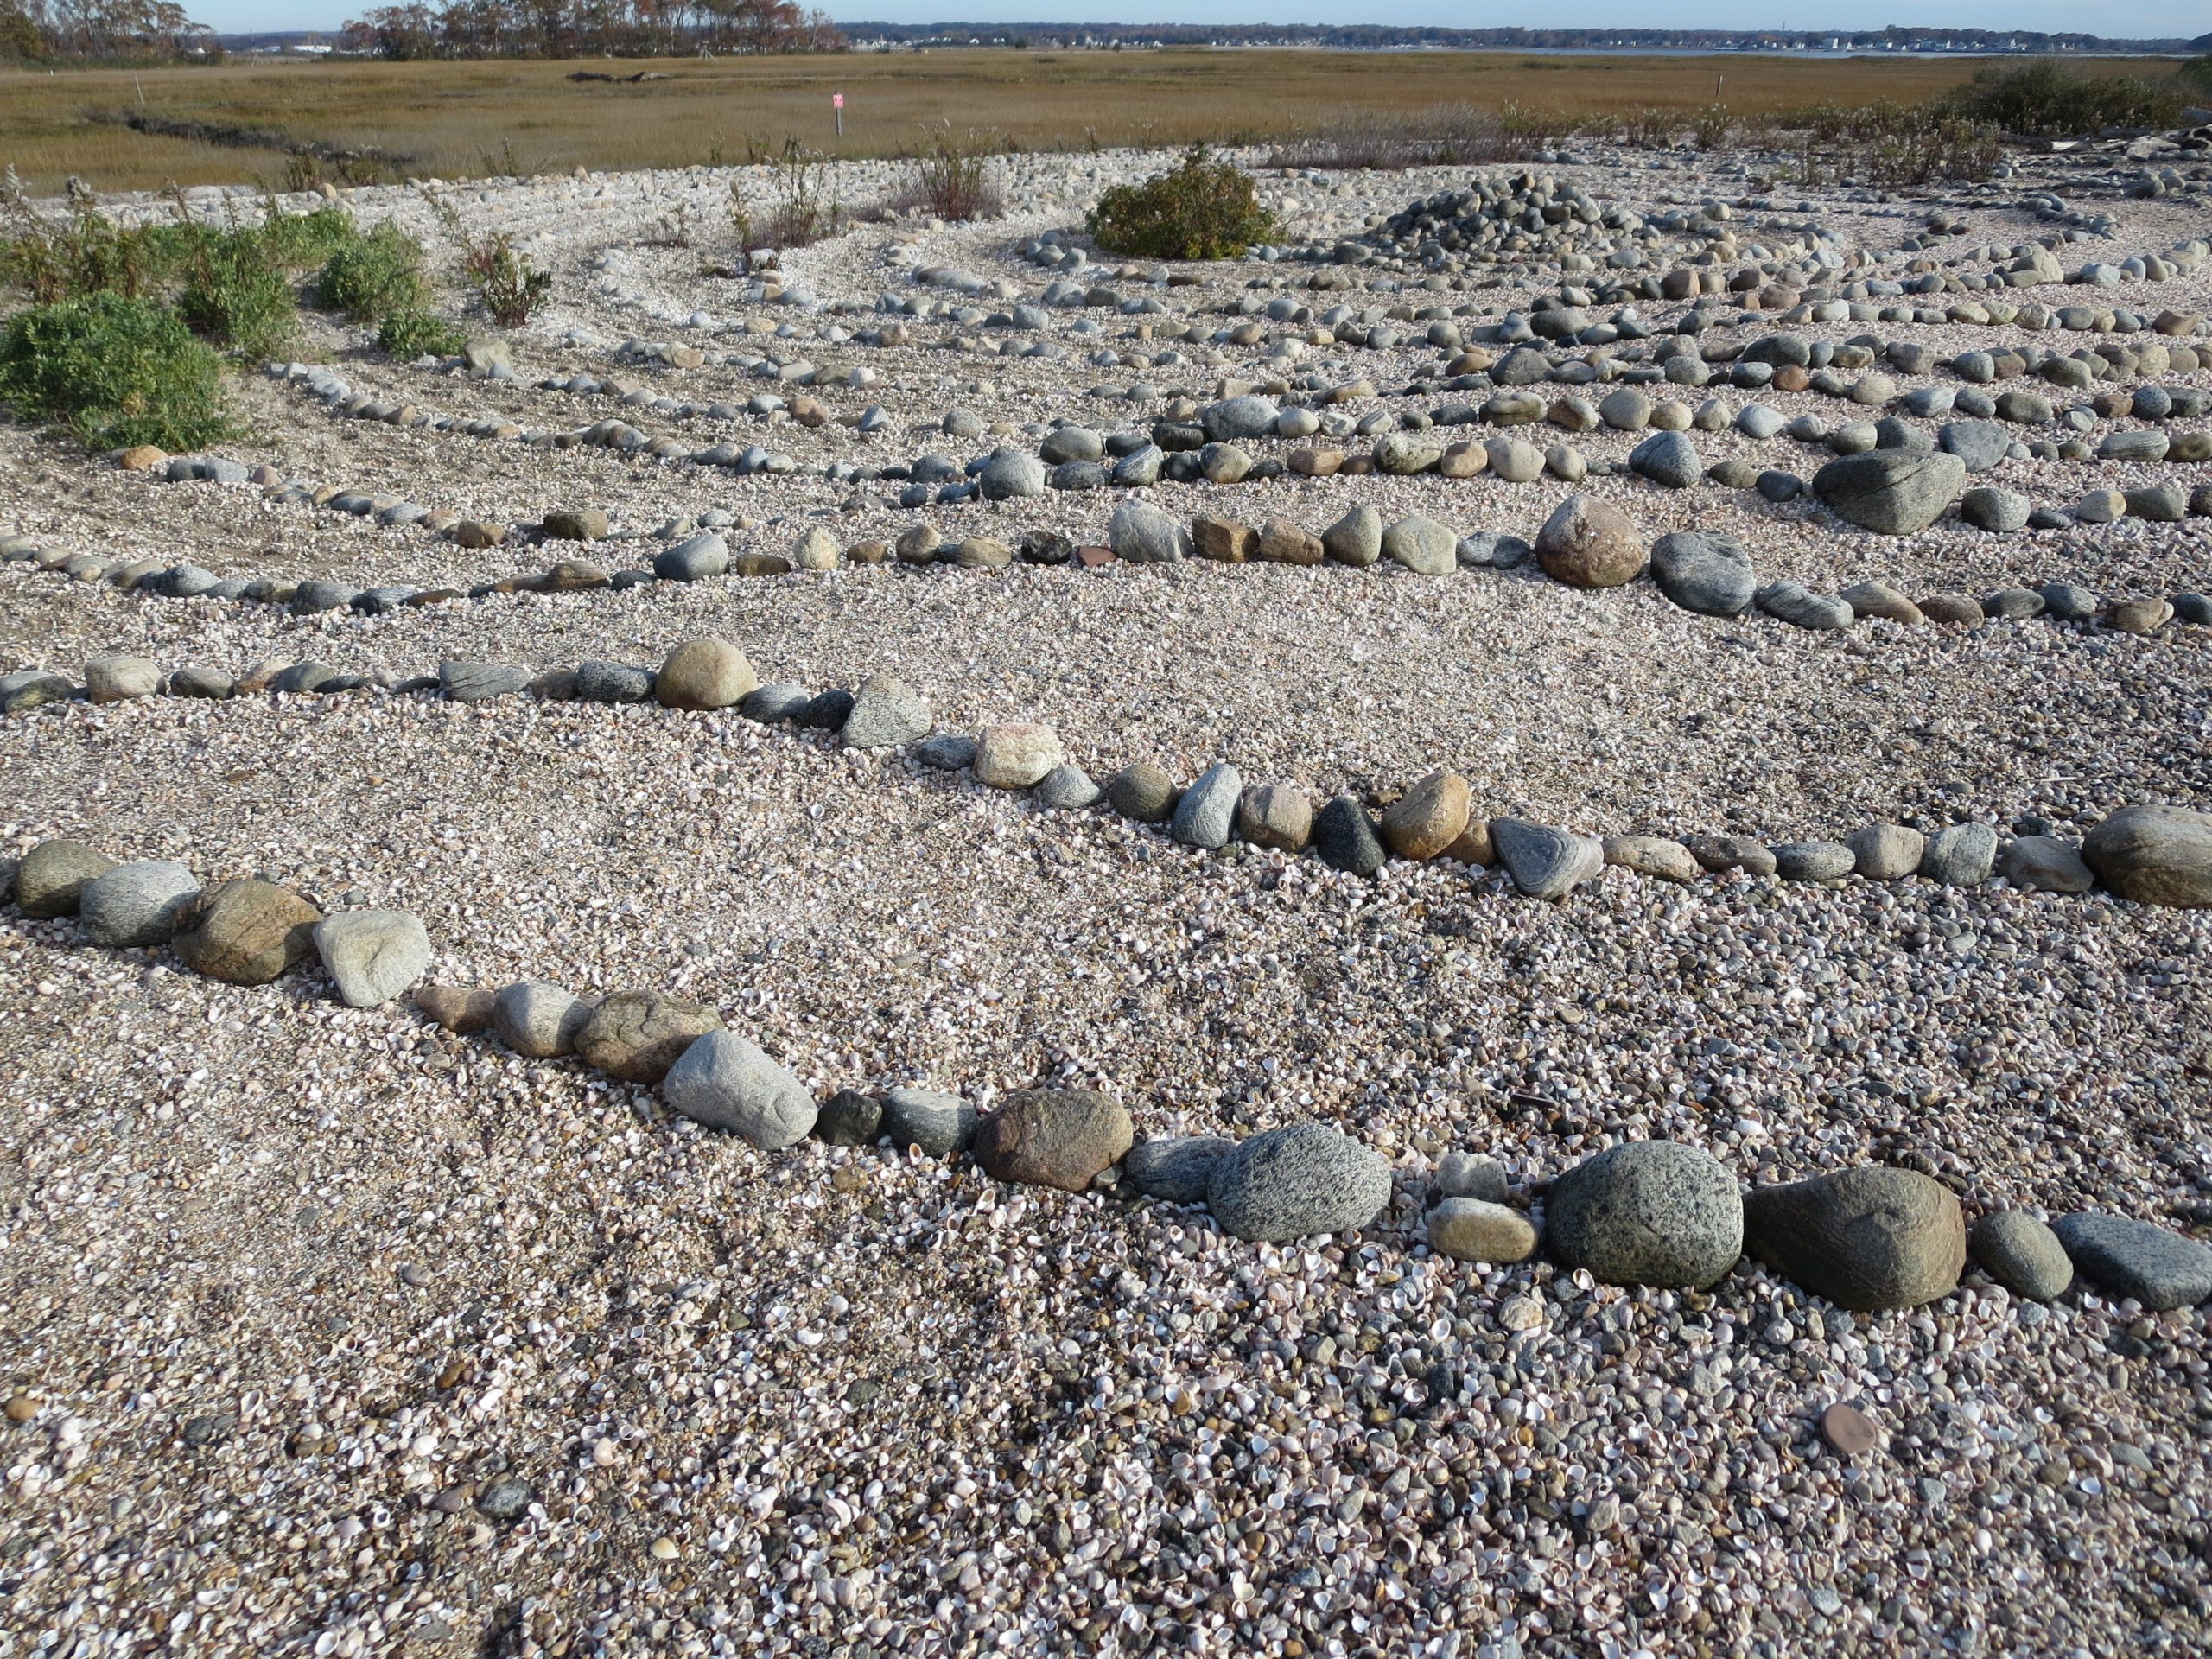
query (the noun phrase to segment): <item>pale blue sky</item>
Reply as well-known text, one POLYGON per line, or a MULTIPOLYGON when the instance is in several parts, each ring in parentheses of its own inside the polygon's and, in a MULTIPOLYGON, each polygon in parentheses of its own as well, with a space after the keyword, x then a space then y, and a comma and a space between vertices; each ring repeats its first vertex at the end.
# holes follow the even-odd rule
MULTIPOLYGON (((2141 0, 2091 10, 2052 0, 1887 0, 1875 11, 1829 0, 1792 6, 1789 0, 1721 0, 1667 15, 1668 27, 1866 29, 1886 25, 2031 29, 2056 32, 2088 29, 2111 38, 2191 37, 2212 29, 2204 0, 2141 0)), ((1256 4, 1096 3, 1026 0, 996 5, 982 0, 914 4, 854 0, 829 8, 834 16, 881 21, 1068 21, 1273 22, 1343 22, 1347 13, 1340 0, 1270 0, 1256 4)), ((288 4, 279 0, 187 0, 191 16, 221 31, 333 29, 367 7, 334 0, 288 4)), ((1523 8, 1477 8, 1432 0, 1409 0, 1394 10, 1392 21, 1401 26, 1499 27, 1529 22, 1523 8)), ((1658 20, 1643 0, 1614 0, 1564 10, 1552 27, 1653 26, 1658 20)))

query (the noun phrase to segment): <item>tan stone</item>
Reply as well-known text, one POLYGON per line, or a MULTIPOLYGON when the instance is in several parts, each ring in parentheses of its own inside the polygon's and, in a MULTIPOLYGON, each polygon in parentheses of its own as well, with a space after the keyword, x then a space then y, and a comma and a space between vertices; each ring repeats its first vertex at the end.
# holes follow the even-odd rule
POLYGON ((1065 748, 1051 727, 1034 722, 1014 722, 987 727, 979 734, 972 766, 976 780, 992 787, 1012 790, 1031 788, 1039 782, 1065 760, 1065 748))
POLYGON ((1400 857, 1417 861, 1431 859, 1445 852, 1465 830, 1471 806, 1471 793, 1465 779, 1450 770, 1439 770, 1419 780, 1383 812, 1381 822, 1381 838, 1400 857))

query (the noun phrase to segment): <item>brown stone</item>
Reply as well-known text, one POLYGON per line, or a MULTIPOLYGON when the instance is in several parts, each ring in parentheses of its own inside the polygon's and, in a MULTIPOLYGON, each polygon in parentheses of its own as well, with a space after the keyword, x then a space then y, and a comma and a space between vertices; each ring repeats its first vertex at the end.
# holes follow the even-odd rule
POLYGON ((1496 853, 1488 818, 1471 813, 1465 828, 1441 855, 1469 865, 1487 867, 1496 861, 1496 853))
POLYGON ((1325 550, 1320 537, 1301 526, 1285 519, 1273 518, 1264 522, 1256 538, 1254 554, 1260 560, 1296 565, 1317 565, 1323 562, 1325 550))
POLYGON ((1958 1198, 1943 1184, 1919 1173, 1893 1166, 1859 1166, 1795 1182, 1752 1187, 1745 1196, 1745 1249, 1777 1274, 1844 1307, 1869 1311, 1917 1306, 1955 1290, 1966 1261, 1966 1230, 1958 1198))
POLYGON ((802 394, 792 398, 787 407, 792 421, 810 429, 818 428, 829 423, 832 417, 832 411, 819 398, 802 394))
POLYGON ((1553 513, 1540 531, 1535 549, 1542 569, 1554 580, 1573 587, 1590 588, 1618 587, 1634 579, 1644 566, 1644 540, 1625 512, 1608 501, 1586 493, 1568 497, 1553 513))
POLYGON ((749 577, 770 576, 789 574, 792 567, 790 560, 783 555, 760 551, 745 551, 733 556, 729 569, 733 575, 749 577))
POLYGON ((1783 365, 1777 369, 1771 381, 1772 387, 1779 392, 1803 392, 1810 385, 1810 374, 1806 368, 1795 365, 1783 365))
POLYGON ((587 590, 607 586, 609 579, 605 572, 594 563, 582 560, 562 560, 544 572, 536 584, 538 592, 551 593, 587 590))
POLYGON ((543 521, 543 533, 550 539, 580 541, 595 541, 607 537, 610 526, 607 513, 598 509, 548 512, 543 521))
POLYGON ((118 455, 116 463, 120 469, 129 471, 141 471, 164 465, 168 458, 166 452, 150 443, 128 447, 118 455))
POLYGON ((1014 1093, 977 1126, 973 1155, 987 1173, 1001 1181, 1082 1192, 1128 1152, 1135 1135, 1127 1111, 1111 1097, 1087 1090, 1039 1089, 1014 1093))
POLYGON ((323 913, 296 892, 258 880, 229 880, 194 894, 179 912, 171 945, 186 966, 207 976, 234 984, 257 985, 272 982, 314 953, 313 929, 323 913))
POLYGON ((1313 814, 1310 800, 1303 791, 1287 784, 1264 784, 1244 790, 1237 804, 1236 830, 1240 837, 1250 844, 1295 854, 1302 851, 1310 842, 1313 814))
POLYGON ((1986 619, 1978 601, 1963 594, 1939 593, 1925 596, 1916 603, 1918 610, 1931 623, 1952 626, 1980 626, 1986 619))
POLYGON ((885 564, 891 556, 889 547, 881 540, 868 540, 855 543, 846 549, 844 556, 847 563, 855 565, 874 566, 885 564))
POLYGON ((478 1034, 488 1029, 493 1014, 494 992, 486 989, 441 985, 422 985, 411 992, 413 1004, 434 1023, 446 1030, 462 1035, 478 1034))
POLYGON ((1449 479, 1465 479, 1478 475, 1487 468, 1489 457, 1486 445, 1479 441, 1464 440, 1446 447, 1435 469, 1440 476, 1449 479))
POLYGON ((1438 770, 1420 779, 1382 813, 1380 826, 1382 838, 1395 855, 1408 860, 1424 861, 1441 855, 1457 841, 1467 826, 1471 797, 1465 779, 1449 770, 1438 770))
POLYGON ((1823 1409, 1819 1421, 1820 1432, 1833 1449, 1847 1457, 1863 1456, 1878 1448, 1881 1437, 1878 1427, 1864 1413, 1847 1403, 1835 1402, 1823 1409))
POLYGON ((1096 545, 1084 545, 1076 548, 1073 556, 1075 562, 1085 569, 1100 569, 1116 562, 1116 556, 1110 548, 1096 545))
POLYGON ((1287 470, 1295 474, 1312 477, 1326 477, 1337 474, 1344 467, 1345 458, 1341 451, 1331 448, 1300 448, 1292 451, 1287 461, 1287 470))
POLYGON ((664 660, 655 680, 654 693, 660 704, 670 709, 707 710, 731 707, 759 687, 757 677, 744 653, 728 641, 702 635, 679 644, 664 660))
POLYGON ((657 1084, 692 1042, 709 1032, 722 1029, 724 1024, 717 1012, 696 1001, 653 991, 621 991, 609 995, 595 1007, 576 1036, 576 1050, 589 1065, 620 1080, 645 1085, 657 1084))
POLYGON ((1240 522, 1208 514, 1195 515, 1191 521, 1193 550, 1197 556, 1224 563, 1243 563, 1253 556, 1258 539, 1257 533, 1249 526, 1240 522))

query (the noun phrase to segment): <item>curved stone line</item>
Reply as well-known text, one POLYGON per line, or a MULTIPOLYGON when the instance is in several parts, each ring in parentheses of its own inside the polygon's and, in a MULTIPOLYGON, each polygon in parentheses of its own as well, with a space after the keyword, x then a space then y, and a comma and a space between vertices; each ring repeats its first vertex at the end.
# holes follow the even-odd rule
MULTIPOLYGON (((893 546, 870 540, 843 546, 823 526, 804 530, 787 555, 751 550, 733 554, 719 532, 696 532, 658 550, 651 566, 609 573, 586 558, 564 558, 536 576, 505 578, 462 588, 385 584, 365 589, 327 579, 220 577, 198 565, 163 566, 159 560, 106 561, 48 548, 31 537, 0 537, 0 562, 23 563, 157 597, 283 604, 308 615, 347 611, 378 615, 402 607, 523 593, 555 594, 725 576, 759 577, 852 565, 942 565, 995 572, 1016 562, 1094 569, 1113 563, 1269 563, 1362 567, 1384 563, 1427 576, 1535 563, 1566 586, 1625 587, 1648 570, 1663 595, 1689 613, 1732 619, 1751 611, 1812 631, 1848 628, 1862 618, 1975 626, 1993 618, 2091 621, 2127 634, 2150 633, 2172 621, 2212 624, 2212 601, 2193 591, 2104 602, 2070 582, 2000 589, 1980 598, 1943 592, 1916 601, 1883 582, 1863 582, 1831 597, 1787 580, 1759 585, 1746 553, 1729 537, 1676 531, 1643 549, 1640 531, 1611 504, 1578 494, 1553 512, 1534 544, 1499 531, 1460 536, 1421 514, 1386 525, 1371 508, 1356 507, 1319 535, 1284 518, 1255 527, 1202 512, 1185 524, 1140 497, 1124 500, 1109 526, 1106 545, 1079 547, 1055 531, 1025 532, 1017 549, 988 536, 948 541, 927 521, 905 531, 893 546), (1603 564, 1592 563, 1589 525, 1603 520, 1611 548, 1603 564)), ((553 540, 605 534, 604 515, 550 515, 553 540)), ((505 527, 481 527, 480 545, 506 539, 505 527)), ((2212 512, 2212 484, 2196 493, 2203 510, 2212 512)), ((1862 456, 1831 464, 1848 471, 1862 456)), ((371 499, 333 495, 368 508, 371 499)))
MULTIPOLYGON (((237 985, 268 985, 317 956, 340 1001, 356 1008, 381 1007, 407 993, 421 1016, 461 1038, 487 1034, 530 1059, 575 1058, 615 1082, 658 1091, 667 1109, 771 1154, 810 1137, 855 1149, 885 1143, 911 1157, 969 1156, 995 1180, 1076 1192, 1122 1188, 1163 1203, 1205 1206, 1224 1234, 1264 1243, 1362 1230, 1393 1232, 1394 1174, 1382 1155, 1317 1119, 1247 1137, 1137 1137, 1129 1112, 1115 1098, 1086 1088, 1026 1088, 978 1105, 959 1096, 906 1086, 876 1096, 842 1087, 824 1101, 706 1003, 651 990, 622 990, 592 999, 539 979, 489 990, 421 983, 435 958, 428 930, 413 912, 371 909, 324 913, 296 892, 257 878, 199 886, 185 865, 159 859, 121 863, 81 842, 47 840, 5 872, 5 896, 35 920, 78 916, 87 944, 114 948, 168 948, 200 976, 237 985)), ((1746 1257, 1840 1306, 1870 1311, 1917 1306, 1955 1290, 1967 1263, 1967 1228, 1955 1195, 1929 1175, 1891 1166, 1862 1166, 1746 1191, 1713 1154, 1688 1142, 1645 1140, 1609 1147, 1543 1182, 1543 1230, 1510 1202, 1502 1166, 1464 1154, 1446 1154, 1433 1173, 1421 1237, 1434 1255, 1510 1266, 1546 1249, 1560 1266, 1609 1284, 1707 1288, 1746 1257)), ((2044 1301, 2064 1294, 2078 1269, 2107 1294, 2163 1311, 2212 1298, 2212 1250, 2153 1224, 2095 1212, 2064 1217, 2055 1231, 2020 1211, 1985 1215, 1973 1234, 1980 1263, 2014 1294, 2044 1301)), ((1510 1302, 1500 1313, 1510 1329, 1526 1320, 1510 1302)))
POLYGON ((1996 873, 2020 887, 2065 893, 2086 893, 2101 876, 2124 896, 2158 904, 2212 904, 2212 817, 2176 808, 2125 808, 2076 847, 2045 832, 2004 841, 1987 823, 1956 823, 1929 835, 1904 824, 1870 823, 1845 841, 1793 840, 1770 844, 1745 836, 1592 836, 1516 818, 1479 817, 1468 779, 1445 767, 1412 782, 1376 817, 1355 796, 1339 793, 1317 810, 1301 790, 1285 783, 1247 786, 1236 766, 1218 761, 1185 787, 1148 760, 1127 765, 1102 787, 1071 760, 1049 726, 1002 721, 972 736, 938 731, 929 700, 893 677, 874 676, 855 692, 760 683, 747 658, 730 643, 704 636, 679 644, 657 671, 605 661, 546 670, 449 658, 435 673, 381 684, 314 661, 260 664, 242 679, 194 666, 165 676, 149 658, 113 652, 87 661, 84 687, 40 669, 0 677, 0 713, 20 713, 83 697, 98 705, 162 696, 219 701, 257 693, 334 695, 371 688, 398 695, 429 691, 466 704, 524 695, 543 702, 648 702, 684 712, 734 709, 748 719, 836 731, 843 747, 899 753, 923 767, 969 772, 982 786, 1031 793, 1044 809, 1079 810, 1103 803, 1123 817, 1162 828, 1169 838, 1201 851, 1219 851, 1233 839, 1295 856, 1310 851, 1338 870, 1371 879, 1392 856, 1413 862, 1447 857, 1471 868, 1501 867, 1518 893, 1560 899, 1611 865, 1678 884, 1729 869, 1800 881, 1895 880, 1914 874, 1949 886, 1978 886, 1996 873), (2174 821, 2144 849, 2113 832, 2126 847, 2101 860, 2097 836, 2144 811, 2169 814, 2174 821))

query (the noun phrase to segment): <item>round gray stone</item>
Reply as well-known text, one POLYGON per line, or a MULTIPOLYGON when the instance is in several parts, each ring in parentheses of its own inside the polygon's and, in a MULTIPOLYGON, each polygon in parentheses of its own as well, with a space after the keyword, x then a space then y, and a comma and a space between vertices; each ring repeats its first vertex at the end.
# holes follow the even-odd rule
POLYGON ((1545 1232, 1552 1255, 1565 1266, 1586 1269, 1604 1283, 1705 1287, 1727 1274, 1743 1253, 1743 1205, 1736 1178, 1708 1153, 1678 1141, 1625 1142, 1587 1160, 1554 1180, 1546 1198, 1545 1232))
POLYGON ((188 866, 172 861, 148 860, 120 863, 83 887, 78 907, 89 943, 115 949, 162 944, 170 938, 180 911, 200 887, 188 866))
POLYGON ((661 1084, 662 1094, 672 1109, 705 1126, 736 1134, 761 1150, 773 1150, 802 1141, 813 1128, 818 1114, 815 1101, 798 1080, 744 1036, 722 1029, 696 1038, 669 1070, 661 1084))
POLYGON ((1389 1166, 1376 1153, 1326 1124, 1309 1121, 1254 1135, 1219 1158, 1208 1185, 1207 1203, 1219 1225, 1233 1236, 1260 1242, 1277 1242, 1366 1227, 1385 1206, 1391 1194, 1389 1166))

